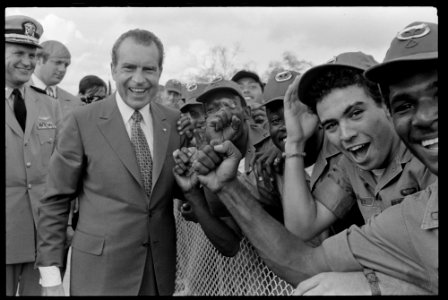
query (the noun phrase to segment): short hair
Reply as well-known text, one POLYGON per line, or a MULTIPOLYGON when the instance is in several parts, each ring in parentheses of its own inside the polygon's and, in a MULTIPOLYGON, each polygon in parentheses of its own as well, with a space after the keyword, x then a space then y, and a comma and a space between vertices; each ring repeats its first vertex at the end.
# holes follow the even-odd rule
POLYGON ((100 78, 98 76, 92 75, 87 75, 80 80, 79 85, 79 94, 85 94, 87 90, 88 90, 94 87, 105 87, 107 91, 107 86, 105 82, 100 78))
POLYGON ((158 37, 153 33, 147 30, 139 29, 134 29, 126 32, 121 35, 116 41, 113 46, 112 51, 112 63, 115 67, 118 61, 118 49, 123 41, 128 38, 132 38, 136 43, 143 45, 148 46, 154 43, 158 49, 159 53, 159 68, 161 69, 163 68, 164 52, 164 48, 162 43, 158 37))
POLYGON ((62 53, 69 58, 71 58, 71 55, 67 47, 62 43, 58 41, 54 40, 48 40, 42 43, 39 45, 43 48, 37 48, 36 56, 39 60, 41 58, 43 59, 43 63, 46 63, 48 59, 56 50, 58 51, 62 51, 62 53))
POLYGON ((378 106, 382 105, 384 102, 378 85, 366 79, 363 75, 363 71, 349 68, 335 68, 324 73, 311 85, 307 94, 310 102, 315 104, 311 108, 315 113, 317 112, 316 107, 319 102, 336 88, 344 88, 349 86, 356 85, 364 89, 367 95, 371 97, 378 106))

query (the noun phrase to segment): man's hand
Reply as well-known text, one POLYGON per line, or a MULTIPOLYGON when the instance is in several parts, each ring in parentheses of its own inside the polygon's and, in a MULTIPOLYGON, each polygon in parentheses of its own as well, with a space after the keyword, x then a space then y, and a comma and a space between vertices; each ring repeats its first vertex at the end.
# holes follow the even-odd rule
POLYGON ((68 248, 70 247, 72 240, 74 236, 74 232, 75 233, 72 226, 70 225, 68 225, 66 231, 66 242, 65 247, 68 248))
POLYGON ((317 115, 313 113, 309 107, 301 102, 298 98, 298 84, 301 77, 297 76, 293 82, 288 88, 285 94, 284 101, 284 112, 285 124, 287 132, 287 143, 305 143, 313 134, 317 129, 319 121, 317 115))
POLYGON ((188 139, 191 140, 193 137, 194 122, 192 122, 191 118, 186 114, 181 113, 180 116, 179 120, 177 122, 177 129, 179 133, 179 135, 183 135, 185 134, 188 139))
POLYGON ((192 147, 189 148, 183 147, 180 149, 176 149, 173 153, 173 157, 176 164, 173 169, 173 173, 177 183, 184 193, 189 192, 195 187, 197 186, 198 182, 197 176, 195 172, 193 172, 192 166, 192 162, 196 153, 196 148, 192 147))
POLYGON ((66 296, 65 293, 62 282, 60 285, 49 287, 42 287, 42 296, 66 296))
POLYGON ((235 136, 239 130, 240 126, 242 125, 242 121, 237 116, 232 114, 230 110, 226 109, 221 109, 216 113, 208 117, 206 121, 206 135, 209 141, 209 144, 213 145, 220 144, 227 140, 231 141, 235 136))
POLYGON ((270 178, 274 178, 275 173, 282 174, 283 170, 283 165, 284 159, 281 150, 274 145, 270 145, 272 146, 264 151, 256 153, 254 157, 255 159, 254 163, 255 169, 258 174, 266 174, 270 178))
POLYGON ((372 295, 370 286, 362 272, 324 272, 326 273, 321 273, 301 282, 294 291, 293 295, 372 295))
POLYGON ((235 178, 236 178, 237 174, 238 165, 242 157, 242 156, 238 149, 229 141, 224 141, 224 143, 218 145, 205 147, 202 150, 198 151, 197 158, 193 164, 193 168, 199 173, 198 178, 201 184, 202 184, 215 193, 221 189, 225 182, 230 181, 235 178), (222 158, 222 162, 216 167, 222 158))

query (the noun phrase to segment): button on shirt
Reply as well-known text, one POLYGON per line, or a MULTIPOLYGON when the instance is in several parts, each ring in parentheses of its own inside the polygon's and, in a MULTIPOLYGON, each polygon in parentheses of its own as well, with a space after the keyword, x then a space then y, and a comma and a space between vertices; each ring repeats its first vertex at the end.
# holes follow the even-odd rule
POLYGON ((406 197, 404 201, 387 209, 377 216, 371 218, 367 224, 361 228, 354 226, 340 233, 325 240, 322 245, 329 265, 332 271, 336 272, 359 271, 366 267, 391 276, 411 283, 434 293, 438 293, 438 268, 439 264, 438 241, 438 179, 435 182, 422 191, 406 197))

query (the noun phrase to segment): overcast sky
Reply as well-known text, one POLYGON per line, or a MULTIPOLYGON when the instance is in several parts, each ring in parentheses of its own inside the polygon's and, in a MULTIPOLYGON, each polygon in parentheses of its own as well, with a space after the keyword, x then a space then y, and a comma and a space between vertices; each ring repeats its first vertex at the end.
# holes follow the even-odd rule
POLYGON ((44 33, 40 41, 51 40, 58 40, 66 44, 72 55, 72 61, 65 77, 60 86, 77 95, 79 80, 85 75, 94 74, 106 81, 110 80, 114 88, 114 83, 110 74, 111 48, 116 39, 127 30, 140 28, 152 31, 161 39, 165 47, 166 56, 160 84, 164 84, 170 77, 185 81, 188 73, 194 73, 199 65, 204 64, 204 54, 212 46, 222 45, 232 48, 239 44, 240 51, 234 63, 238 67, 249 65, 261 75, 266 69, 269 61, 280 60, 283 52, 290 51, 299 58, 317 64, 325 62, 337 54, 348 51, 360 51, 373 55, 378 62, 382 61, 392 39, 398 31, 414 21, 426 21, 438 23, 437 10, 433 7, 406 7, 401 7, 155 7, 32 7, 6 8, 5 16, 20 14, 31 16, 43 24, 44 33))

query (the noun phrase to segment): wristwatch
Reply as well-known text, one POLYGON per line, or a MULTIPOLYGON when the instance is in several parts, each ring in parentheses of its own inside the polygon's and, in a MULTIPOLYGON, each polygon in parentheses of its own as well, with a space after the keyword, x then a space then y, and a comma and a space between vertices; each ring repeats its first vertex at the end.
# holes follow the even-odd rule
POLYGON ((379 296, 381 295, 381 291, 379 285, 379 280, 375 273, 376 272, 372 270, 364 267, 363 272, 371 288, 372 294, 374 296, 379 296))

